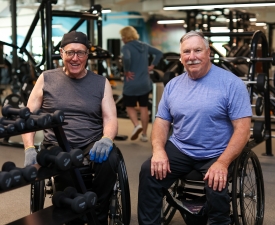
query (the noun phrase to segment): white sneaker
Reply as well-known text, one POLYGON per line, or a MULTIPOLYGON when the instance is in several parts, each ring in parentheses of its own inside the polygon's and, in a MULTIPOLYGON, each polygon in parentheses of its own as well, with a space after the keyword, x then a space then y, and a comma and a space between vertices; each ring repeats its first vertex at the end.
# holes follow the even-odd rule
POLYGON ((137 125, 134 129, 133 131, 130 139, 132 140, 136 140, 141 132, 142 132, 142 128, 141 125, 137 125))
POLYGON ((140 138, 140 141, 145 142, 149 141, 148 140, 147 136, 146 136, 142 134, 140 138))

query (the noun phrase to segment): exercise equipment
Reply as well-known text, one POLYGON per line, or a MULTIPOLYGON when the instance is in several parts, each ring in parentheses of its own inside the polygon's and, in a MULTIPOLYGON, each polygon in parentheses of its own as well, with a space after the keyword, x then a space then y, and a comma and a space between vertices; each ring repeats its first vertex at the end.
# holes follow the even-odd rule
POLYGON ((265 137, 265 132, 266 130, 264 121, 254 121, 253 130, 252 128, 253 132, 253 137, 256 143, 259 143, 263 141, 265 137))
POLYGON ((10 173, 4 171, 0 171, 0 189, 2 190, 6 190, 10 188, 12 184, 12 177, 10 173))
POLYGON ((79 166, 83 165, 84 155, 82 150, 80 149, 71 149, 71 151, 69 153, 71 157, 72 161, 72 164, 75 166, 79 166))
POLYGON ((67 197, 71 198, 75 198, 79 196, 84 198, 86 202, 87 206, 87 208, 93 208, 91 207, 95 206, 97 199, 97 195, 93 192, 89 191, 83 194, 79 193, 77 193, 77 190, 73 187, 68 187, 64 189, 64 193, 65 193, 67 197))
POLYGON ((256 102, 256 103, 257 104, 253 105, 250 106, 255 107, 255 111, 257 116, 261 116, 264 110, 264 101, 263 97, 257 97, 256 102))
POLYGON ((85 201, 84 197, 78 196, 73 199, 67 197, 65 193, 61 191, 57 191, 52 197, 52 204, 57 207, 62 207, 71 208, 74 212, 79 213, 80 213, 84 212, 87 207, 86 201, 85 201))
MULTIPOLYGON (((76 166, 80 166, 83 165, 84 155, 82 150, 80 149, 71 149, 71 151, 69 153, 71 157, 72 163, 72 165, 76 166)), ((53 146, 47 149, 51 152, 51 154, 56 156, 57 155, 61 152, 63 152, 62 148, 59 146, 53 146)))
POLYGON ((10 172, 11 171, 16 170, 20 172, 23 176, 26 181, 34 181, 36 179, 37 175, 37 169, 33 166, 29 166, 22 168, 17 168, 14 162, 7 161, 9 162, 5 162, 2 166, 2 171, 10 172))
POLYGON ((33 119, 35 124, 39 127, 42 128, 46 127, 46 126, 51 124, 52 120, 52 118, 50 114, 46 114, 40 115, 31 114, 30 117, 31 118, 33 119))
POLYGON ((23 131, 25 129, 26 125, 25 120, 21 119, 22 118, 18 118, 15 120, 11 120, 1 117, 0 120, 0 124, 6 125, 13 124, 16 130, 19 131, 23 131))
POLYGON ((29 117, 29 118, 25 120, 26 128, 27 129, 31 129, 35 127, 35 122, 33 118, 29 117))
POLYGON ((10 105, 4 105, 2 108, 2 115, 6 117, 14 116, 14 115, 18 116, 23 119, 28 119, 30 115, 30 111, 28 107, 24 107, 19 109, 18 108, 14 108, 10 105))
POLYGON ((57 110, 53 113, 46 113, 42 112, 42 110, 40 109, 35 111, 34 110, 33 114, 38 115, 42 115, 49 114, 52 118, 52 122, 59 124, 64 122, 65 116, 63 111, 61 110, 57 110))
POLYGON ((2 104, 2 106, 4 106, 8 104, 12 106, 14 108, 18 108, 25 107, 25 104, 24 104, 22 99, 21 96, 20 96, 17 94, 11 94, 7 96, 6 96, 3 101, 2 104))
POLYGON ((242 81, 247 85, 253 84, 252 85, 256 84, 257 90, 257 91, 261 92, 265 92, 267 89, 267 75, 264 73, 260 73, 262 74, 258 74, 257 79, 256 81, 242 81))
POLYGON ((38 164, 42 166, 42 167, 46 167, 53 163, 53 164, 57 166, 58 169, 63 170, 68 170, 71 166, 72 162, 70 154, 66 152, 60 152, 56 155, 52 154, 51 151, 52 150, 42 149, 38 152, 37 156, 37 160, 38 164))
POLYGON ((0 124, 0 134, 4 134, 7 133, 12 134, 15 130, 15 128, 13 124, 8 124, 7 126, 3 126, 5 125, 0 124))
POLYGON ((5 172, 9 174, 11 179, 12 180, 8 181, 4 174, 4 178, 1 178, 0 179, 0 184, 1 186, 1 182, 2 184, 4 179, 4 182, 12 182, 9 184, 10 183, 5 183, 4 186, 5 184, 8 189, 8 187, 19 186, 22 182, 22 173, 18 170, 13 170, 15 169, 7 171, 5 169, 7 168, 3 168, 4 164, 3 164, 2 168, 2 172, 0 173, 4 173, 5 172), (3 179, 2 182, 1 180, 1 179, 3 179))

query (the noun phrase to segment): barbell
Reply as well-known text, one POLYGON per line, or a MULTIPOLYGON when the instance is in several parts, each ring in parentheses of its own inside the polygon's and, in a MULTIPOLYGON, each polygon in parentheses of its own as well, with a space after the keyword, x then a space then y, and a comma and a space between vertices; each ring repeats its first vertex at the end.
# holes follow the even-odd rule
POLYGON ((216 58, 214 57, 210 57, 211 60, 220 60, 230 62, 242 64, 241 63, 259 62, 271 62, 272 65, 275 65, 275 52, 271 54, 271 57, 257 57, 255 58, 242 56, 232 57, 220 57, 216 58))

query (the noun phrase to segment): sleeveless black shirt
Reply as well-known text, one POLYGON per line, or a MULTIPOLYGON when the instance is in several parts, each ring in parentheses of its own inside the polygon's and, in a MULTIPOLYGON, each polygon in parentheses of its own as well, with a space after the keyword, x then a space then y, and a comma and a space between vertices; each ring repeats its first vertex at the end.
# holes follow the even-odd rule
MULTIPOLYGON (((65 121, 69 124, 63 126, 65 134, 72 148, 79 148, 85 146, 90 143, 99 140, 103 134, 103 122, 101 104, 104 94, 106 78, 89 71, 87 72, 86 76, 80 79, 72 79, 66 75, 62 68, 58 68, 56 69, 50 70, 43 72, 44 76, 43 98, 42 107, 43 112, 47 112, 52 113, 56 110, 62 110, 65 115, 65 121)), ((44 141, 53 143, 56 142, 56 138, 52 129, 48 129, 44 131, 44 141)))

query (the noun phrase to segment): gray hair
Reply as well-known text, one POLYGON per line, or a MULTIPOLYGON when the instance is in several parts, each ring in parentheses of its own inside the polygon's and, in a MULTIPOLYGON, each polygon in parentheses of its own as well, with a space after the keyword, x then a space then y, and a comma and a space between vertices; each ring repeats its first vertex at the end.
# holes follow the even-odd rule
POLYGON ((206 40, 202 32, 198 31, 195 31, 193 30, 185 34, 181 37, 180 42, 181 43, 188 39, 188 38, 196 36, 202 38, 204 42, 206 49, 210 48, 209 47, 209 43, 207 39, 206 40))

